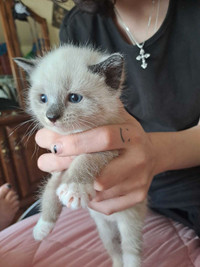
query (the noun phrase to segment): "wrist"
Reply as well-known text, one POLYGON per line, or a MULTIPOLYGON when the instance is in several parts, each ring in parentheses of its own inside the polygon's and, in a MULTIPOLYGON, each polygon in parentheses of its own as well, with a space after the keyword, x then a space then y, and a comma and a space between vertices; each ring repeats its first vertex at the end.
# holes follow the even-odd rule
POLYGON ((169 170, 174 170, 194 167, 196 166, 200 166, 200 126, 196 126, 186 130, 174 132, 160 132, 148 133, 150 139, 152 143, 153 151, 155 155, 155 161, 156 161, 154 173, 157 174, 169 170))
POLYGON ((173 162, 173 154, 172 156, 167 142, 167 141, 164 136, 167 133, 154 132, 150 132, 152 133, 147 133, 149 137, 150 141, 152 145, 152 152, 154 164, 153 170, 153 174, 154 176, 160 173, 165 171, 170 170, 171 162, 173 162))

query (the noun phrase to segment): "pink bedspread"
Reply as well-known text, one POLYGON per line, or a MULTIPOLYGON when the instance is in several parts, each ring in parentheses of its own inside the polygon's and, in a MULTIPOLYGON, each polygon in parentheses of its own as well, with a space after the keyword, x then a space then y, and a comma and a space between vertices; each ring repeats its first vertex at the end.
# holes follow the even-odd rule
MULTIPOLYGON (((103 247, 99 238, 93 221, 86 210, 82 210, 72 211, 65 208, 62 213, 52 233, 42 242, 35 242, 32 236, 32 230, 38 218, 38 215, 30 217, 0 232, 0 267, 92 267, 111 267, 111 262, 106 252, 103 247)), ((191 266, 200 267, 200 241, 193 231, 182 225, 164 217, 149 211, 143 231, 144 240, 143 261, 142 267, 189 267, 191 266)))

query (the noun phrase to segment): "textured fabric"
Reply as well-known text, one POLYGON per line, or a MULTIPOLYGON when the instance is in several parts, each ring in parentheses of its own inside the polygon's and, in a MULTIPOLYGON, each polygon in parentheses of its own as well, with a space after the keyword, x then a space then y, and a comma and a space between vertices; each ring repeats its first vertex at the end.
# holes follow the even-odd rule
MULTIPOLYGON (((138 47, 129 44, 125 41, 116 27, 113 18, 109 17, 105 17, 99 14, 90 14, 79 10, 75 8, 67 14, 63 21, 60 33, 60 37, 61 43, 88 44, 103 50, 111 52, 120 52, 125 56, 126 70, 126 80, 124 93, 122 98, 129 113, 133 115, 142 125, 146 131, 177 131, 186 129, 196 125, 200 116, 200 62, 199 58, 200 36, 200 0, 170 0, 167 14, 165 19, 159 30, 149 39, 145 42, 144 49, 146 53, 150 53, 151 57, 147 59, 148 67, 144 70, 140 67, 141 62, 137 61, 136 57, 139 53, 138 47)), ((149 193, 151 207, 176 220, 190 226, 200 235, 200 222, 199 218, 200 204, 200 167, 187 169, 174 171, 170 171, 157 175, 153 180, 149 193), (190 210, 193 209, 192 216, 190 210)))
MULTIPOLYGON (((111 261, 100 240, 94 222, 86 210, 80 210, 74 211, 64 208, 62 213, 53 231, 46 239, 41 242, 34 241, 32 234, 33 227, 38 219, 38 215, 32 216, 0 232, 0 267, 59 267, 111 267, 111 261)), ((153 266, 158 267, 200 267, 200 241, 193 231, 182 225, 153 212, 149 211, 146 220, 143 232, 144 243, 143 248, 143 262, 142 267, 149 267, 153 266)))

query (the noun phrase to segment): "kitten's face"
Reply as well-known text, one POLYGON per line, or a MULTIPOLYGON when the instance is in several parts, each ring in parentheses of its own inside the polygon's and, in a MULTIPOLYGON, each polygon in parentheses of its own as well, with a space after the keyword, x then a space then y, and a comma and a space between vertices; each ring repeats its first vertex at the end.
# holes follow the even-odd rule
POLYGON ((113 60, 106 62, 105 57, 95 52, 88 49, 70 47, 67 48, 61 47, 40 60, 39 64, 35 66, 31 74, 31 86, 28 97, 30 111, 44 127, 51 129, 61 134, 82 131, 112 122, 112 118, 118 114, 119 105, 118 101, 120 94, 120 87, 121 79, 116 83, 118 78, 113 76, 113 70, 111 70, 112 75, 104 72, 113 65, 113 60), (103 61, 103 67, 98 63, 103 61), (110 82, 108 79, 114 79, 110 82), (119 88, 111 88, 116 86, 119 88))

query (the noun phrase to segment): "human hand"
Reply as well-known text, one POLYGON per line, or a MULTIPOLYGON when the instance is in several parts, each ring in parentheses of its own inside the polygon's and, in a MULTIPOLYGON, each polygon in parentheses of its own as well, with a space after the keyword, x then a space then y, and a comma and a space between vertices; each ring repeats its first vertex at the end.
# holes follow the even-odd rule
POLYGON ((140 124, 124 110, 123 115, 125 123, 118 125, 110 125, 96 128, 86 132, 67 136, 61 136, 46 129, 39 130, 35 138, 38 145, 57 153, 50 153, 44 154, 39 158, 38 163, 39 168, 46 172, 61 171, 68 168, 74 157, 80 154, 117 149, 120 151, 120 155, 109 163, 102 171, 101 175, 96 180, 94 186, 97 191, 97 195, 95 199, 89 203, 89 207, 106 214, 110 214, 127 208, 145 200, 146 196, 154 175, 156 158, 150 135, 144 131, 140 124))

